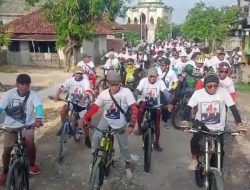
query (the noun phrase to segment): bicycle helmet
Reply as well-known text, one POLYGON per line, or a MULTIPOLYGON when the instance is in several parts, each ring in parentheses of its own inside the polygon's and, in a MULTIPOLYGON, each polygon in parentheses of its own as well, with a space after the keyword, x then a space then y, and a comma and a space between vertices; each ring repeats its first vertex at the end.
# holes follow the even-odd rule
POLYGON ((74 69, 74 73, 77 74, 83 74, 84 73, 82 69, 82 67, 78 66, 77 65, 74 69))
POLYGON ((205 61, 205 57, 201 55, 197 55, 195 59, 195 62, 198 63, 203 63, 203 65, 205 61))

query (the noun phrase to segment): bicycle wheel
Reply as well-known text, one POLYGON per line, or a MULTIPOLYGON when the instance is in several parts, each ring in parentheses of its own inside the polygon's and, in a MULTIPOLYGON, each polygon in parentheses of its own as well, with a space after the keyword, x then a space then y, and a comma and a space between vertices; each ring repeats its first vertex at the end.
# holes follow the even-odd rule
POLYGON ((107 177, 110 173, 110 169, 113 164, 113 157, 114 149, 112 148, 111 150, 110 148, 105 157, 105 176, 107 177))
POLYGON ((204 173, 204 168, 201 163, 199 163, 195 171, 195 180, 198 187, 203 187, 204 185, 204 179, 205 181, 204 176, 205 178, 204 173))
POLYGON ((8 175, 7 178, 6 186, 6 190, 29 190, 29 171, 28 167, 24 164, 22 163, 20 159, 16 159, 11 165, 9 169, 8 175))
POLYGON ((69 128, 69 123, 67 120, 63 125, 61 131, 60 140, 59 155, 59 162, 62 162, 64 158, 65 154, 65 143, 67 143, 67 137, 69 130, 68 132, 69 128))
POLYGON ((99 81, 97 86, 98 92, 99 93, 100 93, 104 90, 108 88, 107 81, 106 79, 103 79, 99 81))
POLYGON ((146 172, 150 172, 151 162, 152 147, 153 141, 153 136, 152 131, 150 127, 147 127, 147 129, 144 135, 144 171, 146 172))
POLYGON ((209 186, 208 190, 224 190, 224 187, 222 177, 219 172, 218 170, 214 169, 210 169, 209 178, 209 186))
POLYGON ((182 114, 181 105, 178 103, 174 109, 172 114, 171 121, 172 124, 175 129, 180 130, 180 124, 182 117, 181 119, 182 114))
POLYGON ((93 166, 91 173, 89 188, 89 190, 100 190, 101 185, 103 184, 104 176, 104 172, 102 164, 101 157, 98 157, 93 166))

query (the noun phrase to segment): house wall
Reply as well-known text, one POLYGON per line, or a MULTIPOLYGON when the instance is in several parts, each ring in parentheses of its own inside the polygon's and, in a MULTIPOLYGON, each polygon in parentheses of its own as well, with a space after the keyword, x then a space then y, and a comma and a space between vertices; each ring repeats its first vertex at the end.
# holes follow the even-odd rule
POLYGON ((99 35, 91 41, 85 40, 83 40, 82 45, 81 51, 78 57, 78 61, 82 59, 82 54, 88 54, 92 56, 95 63, 99 63, 100 61, 101 56, 103 56, 107 51, 107 40, 106 35, 99 35))
POLYGON ((1 50, 0 53, 0 65, 7 64, 7 50, 1 50))
POLYGON ((29 49, 28 42, 21 42, 20 45, 20 52, 14 52, 8 51, 7 54, 7 62, 8 64, 19 65, 27 65, 41 67, 61 67, 60 63, 59 55, 56 53, 31 53, 29 49))
POLYGON ((234 51, 232 50, 236 47, 241 47, 241 42, 242 42, 241 38, 237 37, 231 37, 227 39, 222 42, 221 46, 225 48, 226 51, 234 51))

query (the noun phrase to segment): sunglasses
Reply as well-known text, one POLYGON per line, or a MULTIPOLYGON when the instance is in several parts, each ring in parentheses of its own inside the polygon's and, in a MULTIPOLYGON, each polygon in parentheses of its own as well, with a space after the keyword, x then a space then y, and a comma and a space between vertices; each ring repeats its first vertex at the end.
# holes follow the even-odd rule
POLYGON ((127 65, 133 65, 133 63, 127 63, 127 65))
POLYGON ((228 73, 228 71, 220 71, 220 73, 228 73))
POLYGON ((219 85, 217 83, 215 84, 210 84, 206 85, 206 87, 207 89, 218 88, 219 85))

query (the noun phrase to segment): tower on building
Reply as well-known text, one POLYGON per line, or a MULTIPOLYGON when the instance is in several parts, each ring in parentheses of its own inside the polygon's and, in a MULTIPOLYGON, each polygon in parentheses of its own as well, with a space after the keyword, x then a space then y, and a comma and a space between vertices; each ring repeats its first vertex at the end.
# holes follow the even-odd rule
MULTIPOLYGON (((155 30, 158 18, 163 18, 167 19, 171 24, 172 20, 172 14, 173 8, 166 5, 160 0, 139 0, 138 4, 136 6, 130 7, 129 8, 127 12, 127 19, 126 17, 127 24, 129 24, 146 25, 147 31, 141 31, 141 35, 145 33, 146 34, 145 39, 146 39, 148 43, 153 43, 155 40, 155 30)), ((145 27, 141 27, 141 30, 145 29, 145 27)))

